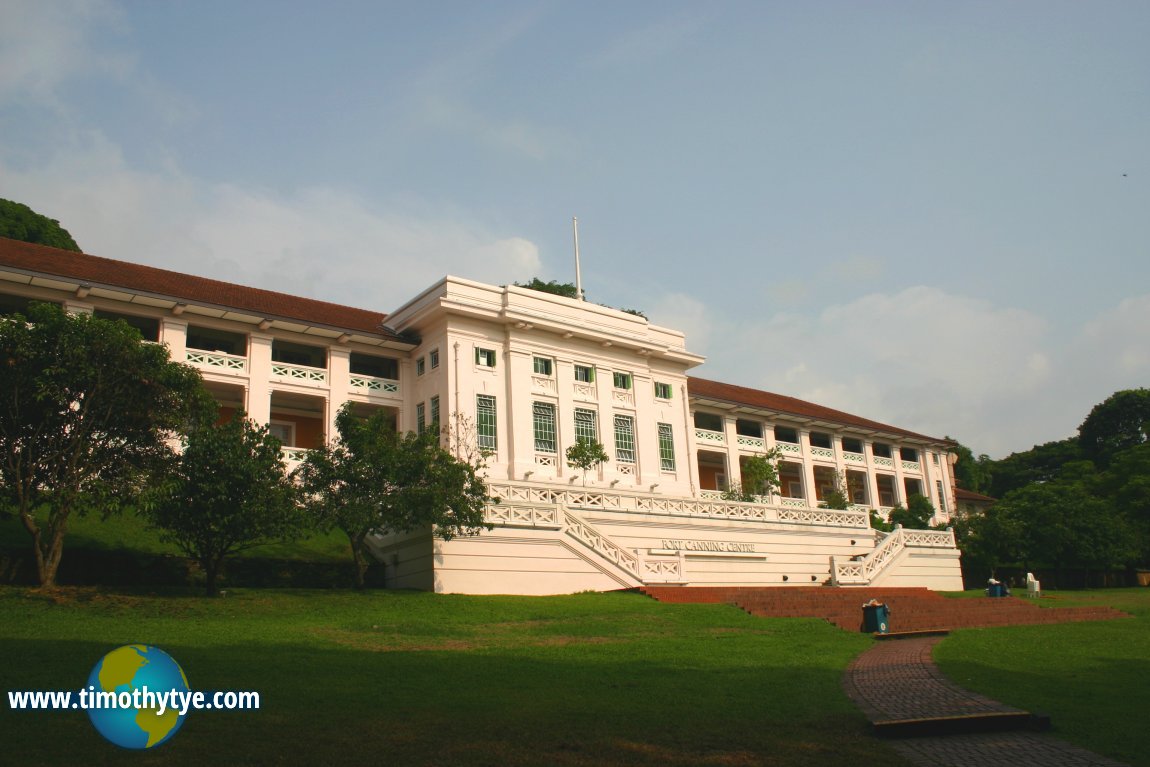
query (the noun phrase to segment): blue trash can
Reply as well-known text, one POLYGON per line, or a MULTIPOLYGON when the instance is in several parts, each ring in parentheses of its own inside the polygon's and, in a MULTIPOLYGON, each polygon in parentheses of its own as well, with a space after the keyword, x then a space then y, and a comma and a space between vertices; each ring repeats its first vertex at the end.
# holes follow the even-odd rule
POLYGON ((993 583, 988 584, 987 593, 989 597, 1006 597, 1007 595, 1006 585, 1003 583, 993 583))
POLYGON ((889 616, 890 612, 887 604, 868 604, 863 606, 864 618, 864 631, 871 633, 885 634, 889 633, 889 616))

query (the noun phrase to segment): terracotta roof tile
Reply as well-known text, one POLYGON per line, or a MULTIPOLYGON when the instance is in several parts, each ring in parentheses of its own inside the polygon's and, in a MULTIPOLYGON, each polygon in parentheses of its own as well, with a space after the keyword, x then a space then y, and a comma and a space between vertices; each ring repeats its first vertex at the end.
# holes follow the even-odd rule
POLYGON ((998 500, 996 498, 965 489, 960 487, 956 487, 955 492, 956 500, 965 500, 977 502, 993 503, 998 500))
POLYGON ((782 413, 816 419, 940 443, 949 443, 949 441, 924 435, 788 396, 694 377, 688 377, 688 391, 690 395, 782 413))
POLYGON ((259 316, 299 321, 399 340, 397 335, 382 328, 386 315, 382 313, 189 275, 177 272, 28 243, 0 237, 0 267, 10 267, 26 272, 59 277, 106 287, 127 289, 209 306, 238 309, 259 316))

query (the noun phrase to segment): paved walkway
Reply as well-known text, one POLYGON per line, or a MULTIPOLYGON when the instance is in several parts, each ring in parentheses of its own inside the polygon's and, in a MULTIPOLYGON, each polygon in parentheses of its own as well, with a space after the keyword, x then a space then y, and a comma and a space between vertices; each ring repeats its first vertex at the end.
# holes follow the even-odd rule
MULTIPOLYGON (((889 727, 891 723, 945 717, 970 718, 1021 715, 1026 713, 957 686, 943 676, 931 659, 931 650, 941 638, 936 636, 886 640, 878 643, 855 659, 846 672, 843 683, 846 693, 877 727, 889 727)), ((891 741, 891 745, 912 763, 926 767, 1121 767, 1120 763, 1037 732, 1020 730, 1016 731, 905 738, 891 741)))

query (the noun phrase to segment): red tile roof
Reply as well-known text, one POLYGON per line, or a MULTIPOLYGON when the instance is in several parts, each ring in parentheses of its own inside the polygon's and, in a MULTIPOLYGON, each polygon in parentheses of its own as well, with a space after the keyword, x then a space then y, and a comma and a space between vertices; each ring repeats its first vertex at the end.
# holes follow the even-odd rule
POLYGON ((784 395, 688 376, 688 392, 693 397, 698 397, 814 419, 933 442, 949 444, 949 440, 935 438, 920 434, 784 395))
POLYGON ((955 491, 956 500, 964 500, 976 502, 992 503, 998 499, 956 486, 955 491))
POLYGON ((398 340, 397 335, 382 328, 386 315, 382 313, 189 275, 0 237, 0 267, 14 268, 23 272, 56 277, 75 282, 142 292, 186 302, 228 309, 236 309, 258 316, 298 321, 398 340))

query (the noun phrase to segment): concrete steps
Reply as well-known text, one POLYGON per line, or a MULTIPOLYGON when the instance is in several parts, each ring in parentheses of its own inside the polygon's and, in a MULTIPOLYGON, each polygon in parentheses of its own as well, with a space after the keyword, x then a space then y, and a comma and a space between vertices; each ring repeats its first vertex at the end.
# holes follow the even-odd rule
POLYGON ((753 615, 765 617, 801 617, 822 618, 848 631, 861 631, 863 622, 862 605, 873 599, 886 604, 890 610, 889 623, 892 631, 903 632, 936 631, 963 628, 1045 624, 1117 619, 1129 615, 1107 607, 1085 607, 1041 608, 1032 601, 1014 597, 948 598, 927 589, 867 587, 850 588, 810 587, 722 587, 646 586, 642 592, 660 601, 670 603, 726 603, 735 605, 753 615))

